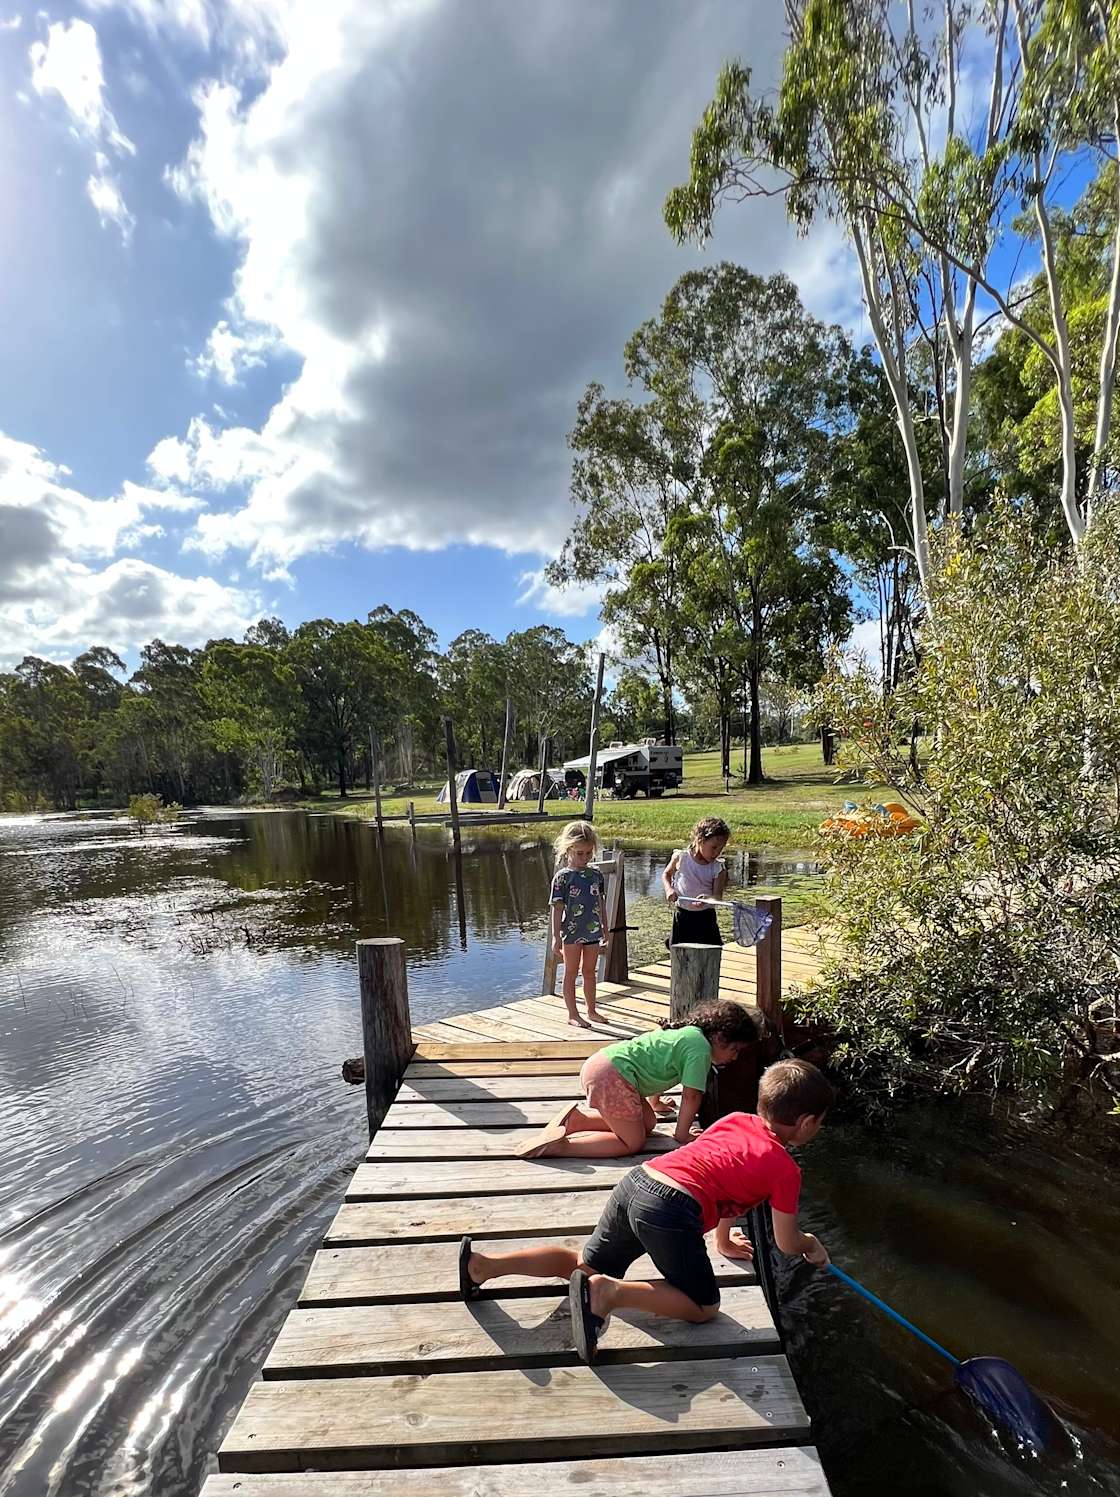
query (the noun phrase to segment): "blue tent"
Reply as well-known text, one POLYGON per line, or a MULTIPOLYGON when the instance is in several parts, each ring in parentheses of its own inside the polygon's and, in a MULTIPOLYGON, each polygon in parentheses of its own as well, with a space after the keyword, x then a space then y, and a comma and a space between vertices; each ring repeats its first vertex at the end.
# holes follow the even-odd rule
MULTIPOLYGON (((460 804, 497 803, 499 792, 498 778, 493 771, 472 769, 459 772, 456 777, 456 792, 457 800, 460 804)), ((437 803, 447 803, 450 799, 449 783, 445 784, 436 797, 437 803)))

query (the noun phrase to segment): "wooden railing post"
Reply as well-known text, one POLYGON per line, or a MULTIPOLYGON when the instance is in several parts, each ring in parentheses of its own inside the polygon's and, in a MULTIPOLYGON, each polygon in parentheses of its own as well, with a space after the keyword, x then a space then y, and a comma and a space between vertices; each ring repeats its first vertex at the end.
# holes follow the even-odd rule
POLYGON ((361 1003, 367 1120, 371 1139, 387 1112, 414 1050, 408 998, 404 940, 393 937, 358 940, 357 951, 361 1003))
POLYGON ((761 897, 756 900, 756 910, 771 916, 771 923, 767 933, 756 945, 756 998, 757 1006, 778 1035, 784 1038, 784 1016, 782 1004, 782 901, 780 897, 761 897))
POLYGON ((721 947, 696 943, 681 943, 670 947, 671 969, 670 992, 670 1021, 679 1023, 697 1003, 718 999, 721 955, 721 947))

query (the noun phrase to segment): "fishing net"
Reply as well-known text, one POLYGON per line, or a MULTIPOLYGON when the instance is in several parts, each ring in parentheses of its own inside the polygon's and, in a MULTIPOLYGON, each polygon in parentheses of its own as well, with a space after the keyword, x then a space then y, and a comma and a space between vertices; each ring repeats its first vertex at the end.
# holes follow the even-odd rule
POLYGON ((772 922, 772 916, 749 904, 732 902, 732 924, 734 936, 737 943, 744 947, 754 946, 765 936, 772 922))

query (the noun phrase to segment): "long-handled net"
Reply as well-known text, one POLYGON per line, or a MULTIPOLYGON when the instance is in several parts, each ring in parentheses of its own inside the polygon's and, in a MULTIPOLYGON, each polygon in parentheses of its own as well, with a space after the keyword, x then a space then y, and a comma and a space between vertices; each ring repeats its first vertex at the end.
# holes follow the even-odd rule
POLYGON ((1051 1409, 1042 1401, 1015 1367, 1003 1358, 984 1356, 961 1360, 834 1264, 829 1263, 828 1271, 953 1365, 955 1382, 981 1409, 1025 1446, 1036 1451, 1052 1449, 1061 1444, 1063 1427, 1051 1409))
POLYGON ((681 903, 687 907, 699 905, 716 908, 727 908, 732 910, 732 927, 736 943, 748 948, 757 944, 766 934, 772 922, 772 916, 745 902, 717 900, 711 897, 701 897, 681 896, 681 903))

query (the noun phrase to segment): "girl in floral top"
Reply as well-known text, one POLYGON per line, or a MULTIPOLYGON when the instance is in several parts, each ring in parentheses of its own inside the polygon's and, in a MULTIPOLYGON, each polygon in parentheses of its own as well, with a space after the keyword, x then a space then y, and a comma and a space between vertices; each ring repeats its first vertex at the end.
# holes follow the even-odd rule
POLYGON ((590 865, 598 846, 597 833, 588 821, 576 821, 567 825, 555 841, 556 869, 551 888, 552 938, 555 954, 564 964, 563 995, 570 1024, 585 1027, 601 1018, 596 1009, 596 977, 600 946, 606 939, 605 883, 601 872, 590 865), (584 996, 587 1007, 587 1020, 581 1017, 576 1006, 576 977, 582 971, 584 996))

